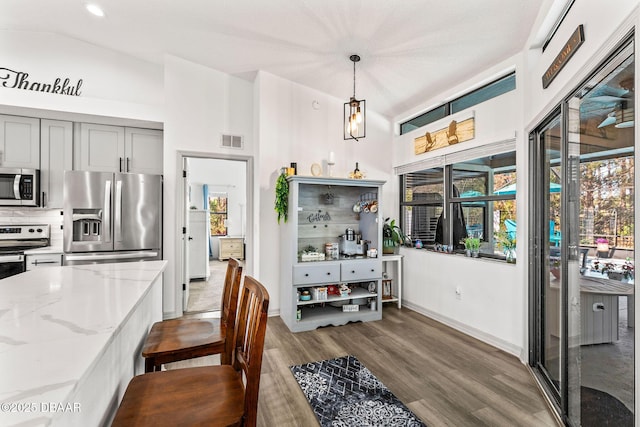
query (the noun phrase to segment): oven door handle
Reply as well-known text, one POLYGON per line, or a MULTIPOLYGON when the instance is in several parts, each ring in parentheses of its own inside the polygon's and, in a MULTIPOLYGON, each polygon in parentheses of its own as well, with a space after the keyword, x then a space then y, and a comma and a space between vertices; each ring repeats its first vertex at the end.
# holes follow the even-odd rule
POLYGON ((14 178, 13 191, 14 189, 14 196, 16 200, 20 200, 21 199, 20 190, 20 184, 22 176, 21 174, 16 174, 14 178))
POLYGON ((24 260, 24 255, 18 254, 14 255, 1 255, 0 258, 0 263, 8 263, 23 262, 24 260))

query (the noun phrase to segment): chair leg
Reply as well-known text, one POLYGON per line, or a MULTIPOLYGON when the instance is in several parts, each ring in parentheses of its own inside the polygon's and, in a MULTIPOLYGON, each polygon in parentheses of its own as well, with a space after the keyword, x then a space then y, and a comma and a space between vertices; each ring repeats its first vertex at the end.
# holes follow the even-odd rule
POLYGON ((146 359, 145 357, 145 373, 147 373, 155 371, 155 358, 151 357, 147 357, 146 359))

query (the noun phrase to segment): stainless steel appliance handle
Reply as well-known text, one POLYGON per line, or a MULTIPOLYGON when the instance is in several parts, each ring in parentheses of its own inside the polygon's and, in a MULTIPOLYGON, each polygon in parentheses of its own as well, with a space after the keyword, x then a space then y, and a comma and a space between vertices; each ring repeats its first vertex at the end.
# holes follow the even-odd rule
POLYGON ((20 200, 21 199, 20 190, 20 183, 22 175, 20 174, 16 174, 14 180, 13 191, 14 189, 14 195, 16 200, 20 200))
POLYGON ((24 258, 24 255, 20 255, 19 254, 15 255, 4 255, 0 256, 0 263, 23 262, 24 258))
POLYGON ((36 259, 30 264, 34 265, 51 264, 59 264, 59 261, 49 260, 51 261, 39 261, 36 259))
POLYGON ((152 258, 158 256, 158 251, 138 251, 140 252, 118 253, 116 252, 112 253, 96 255, 97 254, 66 254, 65 257, 67 261, 87 261, 110 260, 128 259, 139 258, 152 258))
POLYGON ((114 227, 115 228, 114 235, 114 242, 122 242, 122 224, 123 220, 122 209, 122 183, 121 179, 116 181, 115 196, 115 205, 114 214, 115 218, 114 227))
POLYGON ((104 206, 104 222, 103 226, 104 240, 105 243, 110 243, 112 230, 111 225, 111 180, 106 180, 105 183, 104 206))

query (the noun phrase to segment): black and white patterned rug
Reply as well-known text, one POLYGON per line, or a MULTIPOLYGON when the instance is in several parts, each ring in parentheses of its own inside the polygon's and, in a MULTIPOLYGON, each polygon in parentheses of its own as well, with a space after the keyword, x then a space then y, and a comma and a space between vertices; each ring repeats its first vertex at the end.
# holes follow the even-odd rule
POLYGON ((360 426, 426 426, 419 418, 414 414, 394 395, 353 355, 344 357, 292 366, 291 370, 312 408, 322 427, 343 426, 347 427, 360 426))

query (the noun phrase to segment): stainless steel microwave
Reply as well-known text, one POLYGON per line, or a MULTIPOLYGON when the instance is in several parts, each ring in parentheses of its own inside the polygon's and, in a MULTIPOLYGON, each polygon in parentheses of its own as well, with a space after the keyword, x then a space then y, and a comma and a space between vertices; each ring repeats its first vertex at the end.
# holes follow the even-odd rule
POLYGON ((34 169, 0 168, 0 206, 39 206, 40 171, 34 169))

